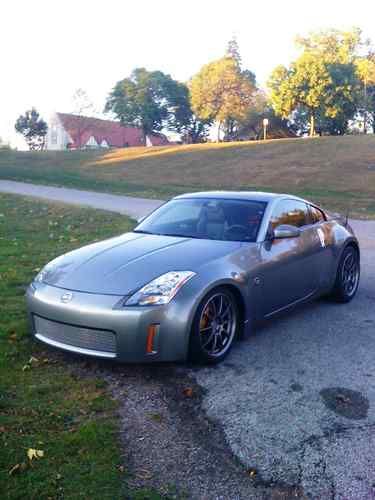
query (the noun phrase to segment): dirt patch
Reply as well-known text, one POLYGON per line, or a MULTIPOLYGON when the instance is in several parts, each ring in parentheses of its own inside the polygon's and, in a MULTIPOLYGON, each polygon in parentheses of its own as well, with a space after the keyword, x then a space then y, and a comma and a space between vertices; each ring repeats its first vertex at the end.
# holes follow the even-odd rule
POLYGON ((193 371, 184 365, 119 365, 90 361, 81 361, 64 355, 70 362, 74 370, 82 376, 93 375, 102 377, 106 380, 113 395, 119 403, 120 435, 124 452, 124 464, 128 487, 135 490, 144 488, 155 490, 165 499, 220 500, 238 500, 259 499, 286 500, 290 498, 305 498, 299 486, 265 482, 255 468, 245 468, 232 453, 227 444, 222 428, 218 423, 208 419, 202 408, 203 390, 193 379, 193 371))

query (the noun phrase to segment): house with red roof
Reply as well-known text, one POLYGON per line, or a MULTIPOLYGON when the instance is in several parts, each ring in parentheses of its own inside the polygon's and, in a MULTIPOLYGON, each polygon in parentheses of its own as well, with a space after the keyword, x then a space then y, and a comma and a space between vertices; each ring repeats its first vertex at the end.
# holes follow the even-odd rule
POLYGON ((46 139, 46 150, 84 149, 113 148, 145 146, 158 146, 170 144, 167 138, 164 134, 150 134, 145 137, 141 129, 136 127, 124 126, 119 122, 78 115, 62 113, 55 113, 51 118, 46 139))

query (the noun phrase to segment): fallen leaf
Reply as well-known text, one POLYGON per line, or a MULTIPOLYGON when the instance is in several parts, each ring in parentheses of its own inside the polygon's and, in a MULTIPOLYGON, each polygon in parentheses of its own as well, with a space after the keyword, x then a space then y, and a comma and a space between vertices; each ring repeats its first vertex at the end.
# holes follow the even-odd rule
POLYGON ((15 473, 20 471, 21 464, 17 464, 13 466, 9 471, 9 475, 11 475, 15 473))
POLYGON ((183 391, 184 396, 188 397, 192 397, 193 395, 193 389, 191 388, 185 388, 183 391))
POLYGON ((35 449, 29 448, 27 452, 27 455, 30 461, 34 460, 32 459, 34 458, 39 459, 37 458, 42 458, 44 455, 44 451, 42 450, 35 449))
POLYGON ((247 473, 248 473, 250 477, 255 477, 257 475, 257 471, 254 469, 248 469, 247 473))
POLYGON ((11 475, 22 472, 23 471, 27 468, 27 464, 23 462, 15 465, 9 470, 9 475, 11 475))

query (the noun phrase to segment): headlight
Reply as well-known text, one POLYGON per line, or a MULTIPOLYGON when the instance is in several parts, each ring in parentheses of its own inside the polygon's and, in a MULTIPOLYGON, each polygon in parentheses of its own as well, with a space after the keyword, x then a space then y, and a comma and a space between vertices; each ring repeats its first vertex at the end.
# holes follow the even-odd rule
POLYGON ((178 291, 187 281, 193 277, 196 273, 189 271, 171 271, 155 279, 143 287, 126 301, 125 305, 138 305, 142 306, 149 305, 160 305, 167 304, 171 301, 178 291))
POLYGON ((35 277, 33 281, 34 282, 40 283, 44 282, 46 278, 50 275, 53 270, 53 268, 49 263, 41 269, 35 277))

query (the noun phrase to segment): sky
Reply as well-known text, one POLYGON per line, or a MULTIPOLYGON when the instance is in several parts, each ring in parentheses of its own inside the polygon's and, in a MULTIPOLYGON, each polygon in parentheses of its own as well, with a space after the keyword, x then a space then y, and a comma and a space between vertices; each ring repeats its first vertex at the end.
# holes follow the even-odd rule
POLYGON ((83 88, 100 111, 104 108, 106 96, 117 81, 128 76, 135 67, 145 67, 150 70, 160 70, 181 81, 186 81, 199 70, 202 65, 223 55, 229 39, 235 35, 239 44, 243 66, 255 72, 259 83, 264 86, 271 71, 279 64, 288 64, 297 54, 294 45, 296 35, 327 28, 347 29, 358 25, 375 43, 375 0, 362 0, 355 2, 348 0, 269 0, 262 2, 251 0, 224 1, 220 0, 108 0, 104 1, 94 0, 0 0, 0 137, 21 149, 26 147, 23 141, 14 131, 14 123, 19 115, 34 106, 47 121, 54 111, 73 112, 72 94, 79 88, 83 88))

